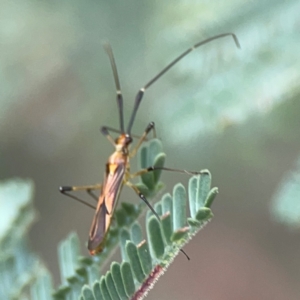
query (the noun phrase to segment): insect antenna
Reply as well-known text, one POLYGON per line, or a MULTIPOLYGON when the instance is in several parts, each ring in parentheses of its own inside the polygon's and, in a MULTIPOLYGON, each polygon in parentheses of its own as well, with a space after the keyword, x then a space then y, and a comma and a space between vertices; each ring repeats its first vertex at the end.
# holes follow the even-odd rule
POLYGON ((127 129, 127 133, 130 134, 134 121, 139 105, 147 88, 148 88, 155 82, 165 73, 179 61, 188 54, 197 48, 203 45, 212 41, 223 37, 230 36, 232 37, 237 47, 240 48, 240 45, 238 40, 235 34, 231 33, 224 33, 222 34, 216 35, 200 42, 199 42, 190 48, 188 49, 180 55, 170 63, 161 71, 153 78, 143 87, 139 90, 136 96, 133 110, 127 129))
POLYGON ((114 56, 113 53, 111 45, 109 43, 105 43, 104 46, 104 48, 108 55, 110 60, 110 62, 112 69, 115 83, 116 89, 116 95, 119 113, 120 127, 121 134, 122 133, 124 133, 124 125, 123 106, 123 98, 118 74, 114 56))

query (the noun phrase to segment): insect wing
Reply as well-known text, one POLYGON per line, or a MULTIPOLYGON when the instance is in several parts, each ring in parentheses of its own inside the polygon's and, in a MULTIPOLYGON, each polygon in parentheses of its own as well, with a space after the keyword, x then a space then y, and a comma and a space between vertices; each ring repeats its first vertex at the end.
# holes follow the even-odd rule
POLYGON ((125 165, 119 164, 112 173, 110 172, 106 175, 106 179, 101 193, 91 227, 89 237, 88 246, 89 252, 93 255, 103 250, 103 244, 111 222, 114 210, 116 206, 119 194, 122 187, 122 183, 125 171, 125 165))

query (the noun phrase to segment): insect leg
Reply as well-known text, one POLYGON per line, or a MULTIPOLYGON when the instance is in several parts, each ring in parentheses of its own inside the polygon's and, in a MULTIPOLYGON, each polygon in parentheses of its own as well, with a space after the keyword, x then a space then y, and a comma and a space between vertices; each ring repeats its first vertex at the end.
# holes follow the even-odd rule
MULTIPOLYGON (((113 127, 104 126, 100 128, 101 133, 105 135, 106 137, 109 133, 109 131, 121 134, 122 133, 119 129, 111 128, 113 127)), ((132 134, 131 136, 135 138, 140 139, 141 137, 142 136, 132 134)), ((110 135, 111 140, 110 140, 112 143, 113 139, 110 135)), ((148 138, 145 138, 145 142, 147 139, 148 138)), ((113 143, 114 145, 116 144, 114 143, 113 143)))
POLYGON ((110 135, 109 130, 112 131, 114 131, 114 129, 104 126, 100 128, 101 133, 106 137, 113 146, 115 146, 115 142, 112 136, 110 135))
POLYGON ((80 186, 61 186, 59 189, 59 190, 62 194, 67 196, 73 199, 90 207, 94 209, 95 209, 95 207, 87 202, 70 193, 70 192, 75 191, 81 191, 79 190, 85 191, 96 201, 98 201, 98 197, 91 191, 98 189, 101 189, 102 185, 100 184, 96 184, 98 185, 80 186))
POLYGON ((130 178, 138 177, 139 176, 152 171, 158 170, 162 170, 174 172, 182 173, 190 175, 196 175, 205 174, 209 173, 205 170, 201 171, 192 171, 177 169, 162 167, 158 167, 152 166, 141 170, 135 173, 131 174, 130 173, 130 178))
MULTIPOLYGON (((161 220, 159 216, 151 205, 143 194, 139 191, 137 187, 130 182, 128 181, 127 180, 126 185, 132 188, 137 194, 146 204, 150 209, 154 215, 158 220, 160 223, 161 221, 161 220)), ((188 260, 190 260, 190 259, 186 252, 182 249, 179 250, 185 255, 188 260)))
POLYGON ((155 139, 156 135, 155 124, 154 122, 150 122, 147 126, 144 132, 137 143, 137 144, 132 150, 129 155, 130 157, 134 157, 136 154, 136 153, 140 147, 142 143, 146 140, 147 136, 152 129, 153 133, 153 136, 155 139))
POLYGON ((150 209, 157 219, 160 221, 160 217, 159 216, 149 202, 146 198, 139 190, 135 185, 128 181, 125 184, 133 189, 139 197, 141 199, 145 202, 145 203, 150 209))

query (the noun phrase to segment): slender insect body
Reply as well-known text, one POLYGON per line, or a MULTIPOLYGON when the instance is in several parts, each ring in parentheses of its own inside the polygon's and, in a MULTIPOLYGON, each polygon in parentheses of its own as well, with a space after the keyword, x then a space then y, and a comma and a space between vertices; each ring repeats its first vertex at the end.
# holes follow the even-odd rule
MULTIPOLYGON (((146 90, 180 60, 192 51, 201 46, 214 40, 228 36, 232 37, 237 47, 240 48, 237 37, 232 33, 224 33, 204 40, 196 44, 184 52, 176 58, 139 90, 136 96, 132 113, 128 123, 127 129, 125 132, 123 110, 123 98, 116 65, 112 50, 110 45, 105 45, 105 49, 109 57, 113 73, 117 93, 116 96, 119 114, 120 128, 116 129, 108 127, 102 127, 101 131, 115 147, 115 152, 110 156, 106 165, 106 169, 103 184, 92 185, 88 186, 64 186, 60 187, 60 192, 82 203, 92 206, 69 192, 73 191, 84 190, 98 202, 89 235, 88 248, 91 255, 97 254, 102 251, 105 245, 105 241, 112 221, 112 217, 117 204, 120 192, 124 184, 132 188, 135 192, 145 203, 156 217, 160 220, 159 216, 143 194, 139 190, 137 186, 130 182, 131 179, 156 170, 164 170, 184 173, 192 175, 201 174, 202 172, 196 172, 174 169, 163 167, 150 166, 133 174, 130 173, 130 169, 129 158, 133 157, 146 139, 151 130, 155 137, 155 126, 153 122, 149 123, 144 132, 132 150, 128 150, 132 142, 131 131, 136 115, 138 108, 146 90), (109 131, 119 133, 119 136, 115 141, 110 134, 109 131), (100 194, 99 198, 91 191, 100 189, 100 194)), ((182 252, 188 257, 181 248, 182 252)))
MULTIPOLYGON (((108 233, 108 230, 111 224, 112 218, 118 199, 121 190, 123 186, 122 182, 125 171, 125 165, 120 164, 115 170, 114 172, 110 170, 108 174, 106 174, 105 179, 103 185, 103 189, 99 198, 94 217, 91 225, 88 243, 88 249, 91 255, 98 253, 103 251, 104 246, 106 237, 108 233)), ((110 165, 110 167, 114 168, 114 165, 110 165)))
POLYGON ((102 252, 112 219, 115 207, 116 208, 120 192, 127 179, 130 170, 129 159, 129 152, 128 148, 133 139, 127 134, 122 134, 116 139, 115 152, 110 156, 106 165, 106 171, 102 188, 91 227, 88 242, 88 249, 91 255, 102 252))

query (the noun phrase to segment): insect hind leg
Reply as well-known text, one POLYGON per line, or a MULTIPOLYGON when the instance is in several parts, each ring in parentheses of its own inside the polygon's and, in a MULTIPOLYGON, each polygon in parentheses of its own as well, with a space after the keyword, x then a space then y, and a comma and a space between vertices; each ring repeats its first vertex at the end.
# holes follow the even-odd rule
MULTIPOLYGON (((145 203, 150 209, 154 215, 158 220, 160 223, 161 221, 161 220, 159 216, 155 210, 144 195, 143 195, 135 185, 128 181, 125 184, 133 189, 139 197, 141 199, 145 202, 145 203)), ((188 260, 190 260, 190 258, 185 251, 181 248, 180 247, 180 251, 185 255, 188 260)))
POLYGON ((207 170, 197 171, 192 171, 177 169, 170 168, 164 167, 160 167, 150 166, 150 167, 143 169, 142 169, 135 173, 131 174, 130 173, 130 178, 134 178, 142 175, 146 173, 151 172, 157 170, 162 170, 174 172, 182 173, 190 175, 196 175, 207 174, 208 172, 207 170))

